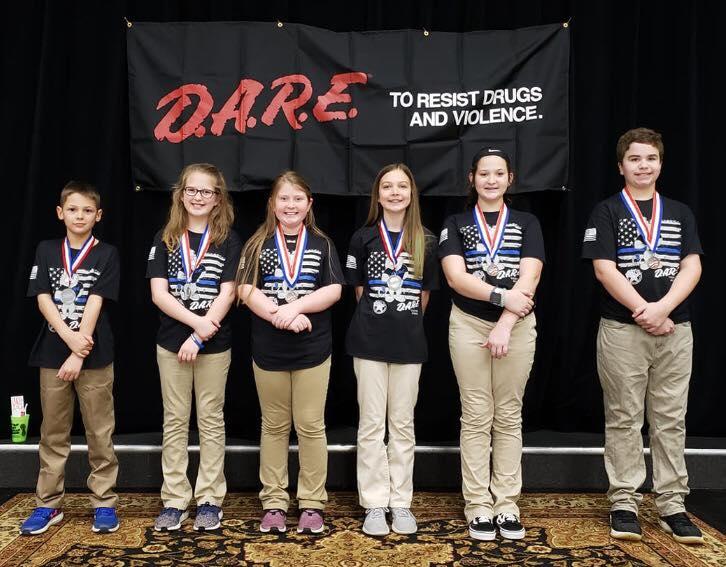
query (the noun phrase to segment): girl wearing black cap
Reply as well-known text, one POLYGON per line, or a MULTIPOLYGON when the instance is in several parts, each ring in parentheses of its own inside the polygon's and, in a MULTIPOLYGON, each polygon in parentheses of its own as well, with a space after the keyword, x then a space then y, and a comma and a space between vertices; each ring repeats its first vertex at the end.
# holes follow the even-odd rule
POLYGON ((439 255, 453 299, 449 332, 450 352, 459 387, 462 410, 460 439, 463 495, 470 536, 480 540, 494 540, 497 528, 506 539, 523 539, 525 530, 520 522, 517 503, 521 490, 521 413, 524 390, 534 358, 536 334, 533 298, 544 261, 544 247, 539 223, 532 214, 510 209, 504 202, 504 194, 512 183, 514 175, 508 155, 500 149, 483 148, 474 156, 469 174, 469 209, 446 219, 440 236, 439 255))

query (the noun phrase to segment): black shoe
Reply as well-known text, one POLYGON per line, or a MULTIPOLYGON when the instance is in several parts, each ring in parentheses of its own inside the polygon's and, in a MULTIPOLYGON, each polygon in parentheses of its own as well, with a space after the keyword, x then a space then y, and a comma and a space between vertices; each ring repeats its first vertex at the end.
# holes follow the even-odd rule
POLYGON ((681 512, 672 515, 660 517, 659 523, 663 530, 670 534, 677 542, 687 544, 704 544, 702 532, 689 518, 685 513, 681 512))
POLYGON ((501 536, 507 539, 514 540, 524 539, 525 533, 525 529, 522 525, 517 515, 509 513, 504 513, 496 515, 496 523, 499 529, 501 536))
POLYGON ((474 518, 469 524, 469 535, 474 539, 486 541, 491 541, 495 539, 496 535, 496 530, 491 517, 487 516, 479 516, 474 518))
POLYGON ((611 537, 622 540, 639 541, 642 539, 642 531, 637 516, 634 512, 623 510, 614 510, 610 512, 610 533, 611 537))

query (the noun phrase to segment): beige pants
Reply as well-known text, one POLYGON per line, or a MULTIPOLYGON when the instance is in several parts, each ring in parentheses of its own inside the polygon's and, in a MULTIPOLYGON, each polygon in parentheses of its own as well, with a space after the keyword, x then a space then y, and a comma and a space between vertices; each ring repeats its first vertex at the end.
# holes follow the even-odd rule
POLYGON ((267 371, 252 363, 262 416, 260 451, 260 478, 262 489, 259 495, 264 510, 276 508, 287 511, 289 506, 288 483, 288 457, 290 428, 293 423, 298 437, 300 466, 298 475, 297 494, 299 508, 323 509, 327 499, 325 487, 327 476, 327 443, 324 415, 331 361, 329 356, 322 364, 309 369, 290 371, 267 371))
POLYGON ((360 414, 357 441, 357 480, 360 505, 365 508, 394 507, 410 508, 413 494, 413 471, 415 446, 414 411, 417 399, 421 364, 397 364, 354 358, 353 363, 358 382, 357 393, 360 414), (388 415, 388 446, 384 442, 386 428, 386 415, 388 415))
POLYGON ((460 440, 462 481, 462 490, 465 502, 465 515, 469 522, 477 516, 489 516, 501 513, 520 514, 517 504, 521 491, 521 458, 522 454, 521 415, 523 395, 534 357, 536 338, 536 318, 533 313, 516 323, 511 333, 508 355, 500 360, 492 358, 489 349, 481 347, 496 324, 464 313, 454 305, 450 315, 449 342, 452 361, 459 387, 462 412, 460 440))
POLYGON ((224 404, 227 375, 231 359, 230 350, 219 353, 199 355, 194 363, 179 363, 176 354, 157 345, 157 360, 159 369, 164 410, 162 457, 162 469, 164 480, 161 491, 161 497, 165 507, 172 507, 185 510, 192 499, 192 487, 187 477, 188 459, 188 434, 193 391, 195 397, 200 450, 199 465, 194 494, 196 504, 209 503, 220 507, 226 494, 226 480, 224 475, 225 441, 224 404))
POLYGON ((38 507, 61 508, 64 496, 64 481, 65 467, 71 446, 70 434, 73 422, 75 394, 77 395, 86 435, 90 468, 87 485, 91 492, 89 497, 92 507, 117 507, 118 497, 114 492, 118 471, 118 462, 115 454, 112 440, 115 424, 113 389, 114 374, 112 364, 103 368, 82 370, 75 381, 64 381, 57 378, 58 369, 40 368, 40 392, 43 417, 39 449, 40 469, 37 482, 36 503, 38 507))
POLYGON ((684 456, 685 442, 685 418, 692 361, 693 340, 690 323, 677 324, 674 335, 659 337, 650 335, 636 325, 601 319, 597 343, 597 360, 599 377, 603 389, 606 426, 605 449, 605 465, 610 485, 608 494, 613 510, 627 510, 637 513, 642 497, 637 491, 645 480, 646 474, 641 431, 645 414, 648 420, 656 507, 662 516, 683 512, 688 479, 684 456))

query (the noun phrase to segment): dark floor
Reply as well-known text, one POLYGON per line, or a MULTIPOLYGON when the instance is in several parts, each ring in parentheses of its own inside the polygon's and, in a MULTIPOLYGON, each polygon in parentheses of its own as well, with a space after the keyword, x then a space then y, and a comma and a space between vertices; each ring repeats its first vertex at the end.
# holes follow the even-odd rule
MULTIPOLYGON (((713 527, 719 530, 722 534, 726 534, 726 489, 722 490, 693 490, 687 499, 687 506, 689 511, 713 527)), ((9 489, 0 489, 0 505, 19 492, 26 492, 25 490, 9 489)), ((137 490, 124 490, 118 492, 148 492, 151 490, 145 489, 137 490)), ((234 491, 231 487, 229 491, 234 491)))

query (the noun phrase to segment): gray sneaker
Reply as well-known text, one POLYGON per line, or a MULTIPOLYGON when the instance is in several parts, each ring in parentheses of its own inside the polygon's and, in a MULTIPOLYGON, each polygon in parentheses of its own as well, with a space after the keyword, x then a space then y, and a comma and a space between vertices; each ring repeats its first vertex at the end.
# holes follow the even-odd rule
POLYGON ((362 529, 365 534, 373 536, 384 536, 389 534, 390 530, 386 520, 386 516, 387 508, 379 508, 366 509, 366 515, 362 529))
POLYGON ((405 535, 412 534, 417 532, 417 525, 415 517, 409 508, 395 508, 391 507, 392 524, 392 528, 394 532, 405 535))
POLYGON ((194 530, 199 531, 208 531, 218 529, 221 525, 220 519, 221 520, 223 516, 222 509, 209 503, 205 503, 198 506, 194 524, 194 530))
POLYGON ((155 531, 172 531, 180 529, 182 522, 188 518, 188 511, 170 507, 166 508, 163 508, 161 512, 155 521, 154 528, 155 531))

